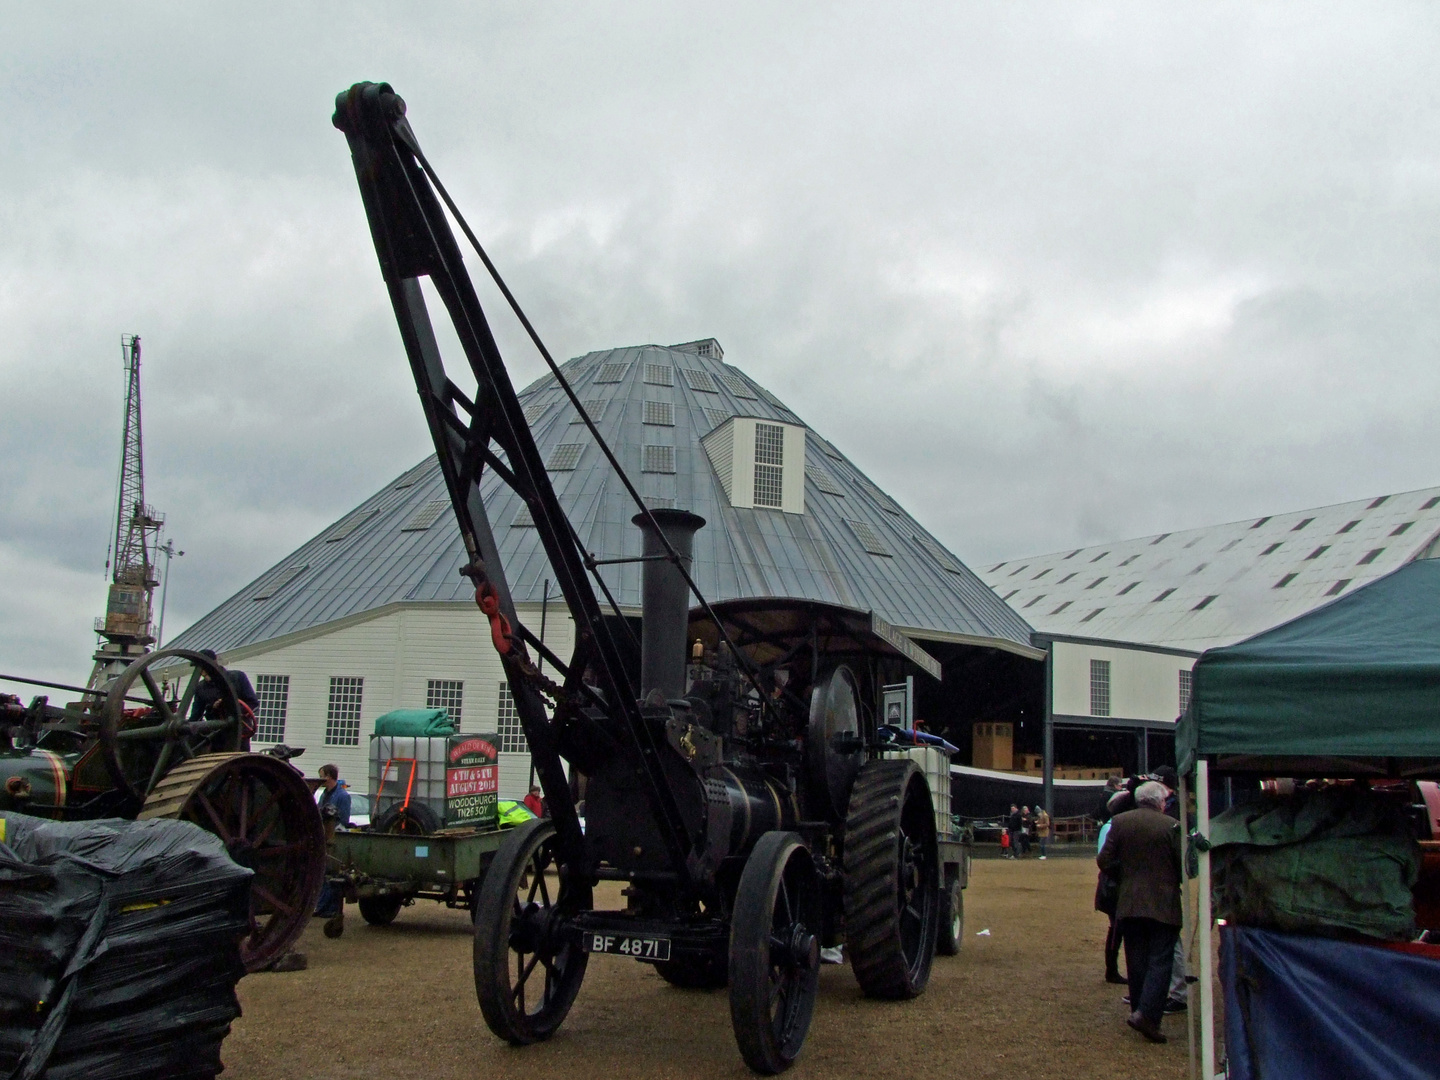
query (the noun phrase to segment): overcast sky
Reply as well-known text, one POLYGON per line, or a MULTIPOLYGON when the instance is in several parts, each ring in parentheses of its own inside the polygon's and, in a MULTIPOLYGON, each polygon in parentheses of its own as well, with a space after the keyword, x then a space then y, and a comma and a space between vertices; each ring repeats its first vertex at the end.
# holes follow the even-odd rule
MULTIPOLYGON (((0 671, 83 681, 103 600, 122 418, 121 333, 142 335, 147 492, 185 556, 172 569, 165 632, 172 635, 429 451, 342 138, 329 124, 335 95, 357 79, 389 80, 405 98, 419 139, 556 355, 705 336, 846 452, 964 559, 973 563, 1439 484, 1435 445, 1440 315, 1440 10, 1432 4, 732 4, 398 3, 5 5, 0 12, 0 552, 0 671)), ((498 318, 517 385, 541 372, 498 318)))

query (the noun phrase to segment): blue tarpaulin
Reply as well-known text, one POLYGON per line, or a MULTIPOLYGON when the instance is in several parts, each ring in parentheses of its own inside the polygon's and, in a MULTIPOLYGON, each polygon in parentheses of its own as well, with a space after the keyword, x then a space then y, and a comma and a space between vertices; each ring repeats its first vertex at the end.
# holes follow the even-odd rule
POLYGON ((1440 1077, 1440 959, 1368 944, 1230 925, 1221 929, 1221 974, 1225 1003, 1225 1039, 1231 1080, 1435 1080, 1440 1077))

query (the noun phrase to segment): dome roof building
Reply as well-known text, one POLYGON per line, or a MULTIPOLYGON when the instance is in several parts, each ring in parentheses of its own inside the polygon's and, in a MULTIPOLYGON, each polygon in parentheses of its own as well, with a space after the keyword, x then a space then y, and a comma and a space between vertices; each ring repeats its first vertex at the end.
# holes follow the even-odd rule
MULTIPOLYGON (((1033 669, 1041 656, 1023 619, 840 451, 740 369, 725 362, 718 342, 707 339, 670 347, 647 345, 594 352, 568 361, 562 369, 598 430, 650 506, 689 509, 708 521, 696 537, 692 574, 709 601, 754 597, 803 597, 875 614, 924 647, 946 667, 979 655, 1033 669)), ((447 702, 467 731, 500 731, 506 752, 524 752, 502 679, 460 568, 466 558, 434 456, 402 474, 179 635, 172 646, 211 649, 250 672, 264 703, 261 737, 317 747, 308 771, 334 757, 354 774, 364 767, 364 743, 374 717, 393 707, 447 702)), ((600 559, 637 556, 641 541, 632 501, 553 375, 545 375, 518 394, 561 503, 586 548, 600 559)), ((561 655, 569 655, 569 622, 555 598, 550 567, 526 506, 490 472, 481 490, 521 619, 537 630, 545 607, 546 640, 561 655)), ((605 583, 626 613, 640 613, 640 565, 631 563, 602 567, 605 583)))

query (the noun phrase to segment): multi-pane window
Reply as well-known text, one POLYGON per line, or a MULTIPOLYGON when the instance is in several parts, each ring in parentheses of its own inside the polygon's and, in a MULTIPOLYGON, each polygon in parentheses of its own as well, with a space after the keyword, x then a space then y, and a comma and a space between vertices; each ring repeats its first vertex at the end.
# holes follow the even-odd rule
POLYGON ((501 683, 499 689, 497 715, 497 730, 500 742, 499 751, 507 753, 529 753, 529 747, 518 714, 510 687, 505 683, 501 683))
POLYGON ((781 508, 782 504, 783 476, 783 450, 784 428, 779 425, 756 423, 755 448, 754 503, 757 507, 781 508))
POLYGON ((461 731, 463 699, 463 681, 459 680, 432 679, 427 681, 426 702, 426 709, 444 709, 454 724, 456 731, 461 731))
POLYGON ((1092 716, 1105 717, 1111 716, 1111 661, 1091 659, 1090 664, 1090 712, 1092 716))
POLYGON ((646 362, 644 370, 644 382, 648 384, 666 386, 673 386, 673 366, 646 362))
POLYGON ((256 729, 254 741, 261 743, 278 743, 284 740, 288 706, 289 676, 261 674, 256 676, 254 687, 259 704, 256 714, 256 729))
POLYGON ((1182 714, 1186 712, 1189 706, 1191 698, 1193 672, 1189 669, 1183 669, 1178 672, 1179 712, 1182 714))
POLYGON ((642 472, 651 473, 672 474, 676 472, 675 457, 675 447, 670 445, 643 445, 642 472))
POLYGON ((329 694, 324 741, 326 745, 359 745, 360 724, 364 681, 362 677, 330 677, 329 694))
POLYGON ((675 422, 674 413, 674 406, 672 402, 653 400, 645 400, 643 408, 643 422, 648 425, 667 426, 674 426, 675 422))

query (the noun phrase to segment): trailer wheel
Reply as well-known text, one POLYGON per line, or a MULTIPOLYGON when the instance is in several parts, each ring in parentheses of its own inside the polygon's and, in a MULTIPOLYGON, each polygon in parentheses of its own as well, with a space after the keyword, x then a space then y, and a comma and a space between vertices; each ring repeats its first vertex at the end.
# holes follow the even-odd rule
POLYGON ((746 1064, 758 1074, 776 1074, 788 1068, 802 1049, 812 1017, 818 989, 820 936, 823 929, 821 885, 808 849, 796 834, 779 831, 764 833, 747 861, 740 880, 732 915, 729 951, 730 1009, 736 1039, 746 1064))
POLYGON ((430 807, 422 803, 412 802, 407 807, 397 803, 383 811, 375 820, 372 826, 372 831, 381 833, 423 836, 440 831, 441 825, 438 817, 430 807))
POLYGON ((656 962, 654 966, 663 979, 671 985, 681 989, 712 990, 725 988, 728 983, 728 972, 724 958, 714 957, 705 959, 686 958, 667 961, 656 962))
POLYGON ((403 905, 403 897, 387 895, 385 896, 363 896, 359 898, 358 903, 360 914, 367 924, 379 927, 387 926, 392 923, 403 905))
POLYGON ((589 956, 566 930, 567 921, 593 905, 589 884, 572 878, 567 866, 556 862, 556 826, 548 819, 534 819, 515 828, 506 836, 480 886, 475 909, 473 963, 477 998, 490 1031, 517 1046, 548 1039, 561 1025, 580 988, 589 956))
POLYGON ((964 935, 963 891, 958 873, 948 880, 946 888, 941 897, 941 908, 936 950, 940 955, 951 956, 959 954, 964 935))
POLYGON ((855 976, 866 996, 894 1000, 918 997, 928 983, 940 921, 939 865, 934 813, 928 785, 916 762, 905 759, 872 761, 862 769, 852 790, 845 826, 844 901, 846 940, 855 976))

